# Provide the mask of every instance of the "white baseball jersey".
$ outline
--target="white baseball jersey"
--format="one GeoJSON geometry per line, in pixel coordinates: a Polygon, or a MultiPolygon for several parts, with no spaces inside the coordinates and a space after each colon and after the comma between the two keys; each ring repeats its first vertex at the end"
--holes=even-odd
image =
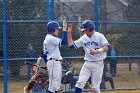
{"type": "Polygon", "coordinates": [[[43,44],[44,52],[47,56],[47,61],[48,59],[47,63],[47,67],[49,76],[49,86],[48,90],[52,92],[58,91],[59,87],[60,89],[61,83],[62,71],[61,62],[58,60],[62,60],[62,59],[59,48],[61,45],[61,39],[54,36],[50,34],[46,34],[48,35],[46,36],[43,44]],[[54,59],[56,60],[50,60],[50,58],[54,59]]]}
{"type": "Polygon", "coordinates": [[[90,39],[85,33],[81,38],[77,39],[79,40],[74,41],[74,43],[75,47],[80,48],[78,47],[83,47],[84,51],[85,51],[85,55],[84,59],[90,61],[97,61],[105,59],[107,55],[106,52],[100,53],[95,55],[91,55],[90,52],[90,50],[95,50],[101,48],[105,45],[109,45],[107,40],[104,35],[98,32],[94,32],[94,33],[90,39]]]}
{"type": "Polygon", "coordinates": [[[58,60],[62,60],[62,59],[59,48],[61,45],[61,39],[53,36],[54,35],[48,34],[46,35],[48,36],[46,36],[43,44],[44,52],[47,56],[47,60],[51,59],[49,58],[54,58],[58,60]]]}
{"type": "Polygon", "coordinates": [[[91,77],[91,79],[93,91],[97,91],[95,92],[100,93],[100,84],[102,79],[102,75],[104,66],[103,59],[105,59],[107,55],[106,56],[106,52],[100,53],[95,55],[91,55],[90,52],[90,50],[95,50],[101,48],[105,45],[109,45],[107,40],[104,35],[98,32],[94,32],[94,33],[91,37],[91,38],[86,35],[86,34],[84,35],[76,41],[74,41],[75,47],[80,48],[78,47],[83,47],[83,48],[85,52],[85,57],[84,59],[86,60],[82,67],[81,71],[80,72],[79,78],[76,84],[76,87],[83,89],[88,79],[91,77]],[[94,61],[96,62],[93,62],[94,61]]]}

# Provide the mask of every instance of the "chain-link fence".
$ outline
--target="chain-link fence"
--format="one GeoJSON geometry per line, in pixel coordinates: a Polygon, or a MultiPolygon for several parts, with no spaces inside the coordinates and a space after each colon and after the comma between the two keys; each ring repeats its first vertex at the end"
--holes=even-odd
{"type": "MultiPolygon", "coordinates": [[[[95,28],[106,36],[111,45],[114,45],[118,53],[117,58],[113,64],[112,60],[110,56],[105,60],[105,68],[104,72],[105,72],[107,78],[105,78],[106,89],[112,89],[116,88],[127,89],[133,89],[131,88],[140,89],[140,51],[140,21],[139,13],[140,5],[140,0],[53,0],[11,0],[5,1],[7,0],[2,0],[0,3],[0,42],[1,55],[0,66],[0,93],[23,93],[23,89],[25,85],[27,85],[28,81],[31,77],[32,73],[31,67],[24,64],[25,61],[30,61],[34,63],[36,62],[36,60],[41,53],[43,48],[43,42],[47,32],[46,29],[46,25],[49,20],[55,20],[59,22],[61,26],[64,19],[69,23],[73,24],[73,39],[76,40],[84,34],[80,30],[80,25],[83,20],[89,19],[96,23],[95,28]],[[3,5],[6,1],[6,19],[4,19],[3,14],[4,10],[3,5]],[[4,23],[6,20],[6,32],[4,29],[4,23]],[[6,82],[6,78],[4,78],[4,74],[8,78],[8,82],[6,82]],[[6,64],[7,61],[7,70],[3,68],[6,64]],[[30,53],[29,51],[32,45],[33,50],[30,53]],[[6,48],[4,48],[5,45],[4,40],[6,40],[6,48]],[[5,31],[6,33],[6,37],[3,37],[5,31]],[[8,55],[3,55],[2,56],[3,52],[8,55]],[[95,5],[96,2],[99,5],[95,5]],[[4,60],[1,59],[4,56],[4,60]]],[[[63,77],[64,91],[72,91],[74,88],[82,65],[84,61],[83,60],[84,53],[82,48],[76,50],[70,49],[67,45],[60,47],[61,53],[67,63],[74,68],[73,71],[74,76],[69,78],[67,77],[63,77]]],[[[83,90],[91,90],[90,84],[90,79],[83,90]]],[[[105,86],[100,88],[105,90],[105,86]]],[[[59,36],[61,37],[61,32],[59,36]]]]}

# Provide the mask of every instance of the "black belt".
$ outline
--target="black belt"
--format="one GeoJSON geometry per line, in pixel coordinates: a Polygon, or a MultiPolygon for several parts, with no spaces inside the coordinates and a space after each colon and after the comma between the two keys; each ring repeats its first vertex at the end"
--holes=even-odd
{"type": "Polygon", "coordinates": [[[63,60],[60,60],[53,58],[48,59],[51,60],[60,61],[61,62],[63,60]]]}
{"type": "Polygon", "coordinates": [[[99,62],[104,60],[102,60],[92,61],[86,60],[84,61],[95,62],[99,62]]]}

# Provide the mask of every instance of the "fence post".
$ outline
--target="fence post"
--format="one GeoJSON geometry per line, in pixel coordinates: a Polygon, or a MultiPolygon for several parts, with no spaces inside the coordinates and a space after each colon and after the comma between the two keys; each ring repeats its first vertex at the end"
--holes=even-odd
{"type": "Polygon", "coordinates": [[[46,16],[47,18],[45,19],[50,20],[54,20],[54,0],[46,0],[46,16]]]}
{"type": "Polygon", "coordinates": [[[4,93],[8,93],[8,77],[7,64],[7,53],[6,42],[7,44],[6,39],[6,0],[3,0],[2,3],[2,22],[3,36],[3,59],[4,73],[4,93]]]}
{"type": "Polygon", "coordinates": [[[129,61],[129,57],[127,60],[128,60],[129,66],[129,71],[132,71],[132,62],[129,61]]]}
{"type": "Polygon", "coordinates": [[[95,26],[95,31],[99,32],[98,31],[98,26],[99,22],[97,21],[99,21],[98,16],[98,0],[94,0],[94,14],[95,26]]]}

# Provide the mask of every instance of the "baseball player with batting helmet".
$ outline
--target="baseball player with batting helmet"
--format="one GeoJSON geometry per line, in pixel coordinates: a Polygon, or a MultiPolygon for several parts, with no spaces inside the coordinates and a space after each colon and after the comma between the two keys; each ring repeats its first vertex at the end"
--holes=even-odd
{"type": "Polygon", "coordinates": [[[102,78],[103,71],[104,65],[103,60],[107,57],[106,52],[109,50],[110,46],[107,40],[103,34],[94,31],[94,24],[89,20],[85,20],[82,24],[82,26],[81,31],[85,33],[84,35],[77,40],[75,41],[72,40],[72,26],[70,23],[68,26],[68,43],[70,48],[76,48],[83,47],[83,48],[85,52],[85,56],[84,58],[85,62],[82,68],[81,69],[80,73],[79,78],[76,84],[75,93],[82,93],[82,89],[83,89],[88,79],[91,77],[92,86],[94,93],[100,93],[100,85],[102,78]]]}
{"type": "Polygon", "coordinates": [[[58,35],[61,28],[58,22],[54,21],[50,21],[47,25],[47,29],[48,33],[45,38],[43,45],[44,53],[44,58],[47,64],[47,66],[49,77],[49,84],[48,93],[53,93],[53,92],[57,93],[60,88],[61,84],[62,70],[61,62],[62,58],[61,54],[60,53],[59,47],[62,45],[66,45],[67,43],[67,35],[66,26],[64,27],[63,25],[63,32],[62,39],[58,38],[58,35]]]}

